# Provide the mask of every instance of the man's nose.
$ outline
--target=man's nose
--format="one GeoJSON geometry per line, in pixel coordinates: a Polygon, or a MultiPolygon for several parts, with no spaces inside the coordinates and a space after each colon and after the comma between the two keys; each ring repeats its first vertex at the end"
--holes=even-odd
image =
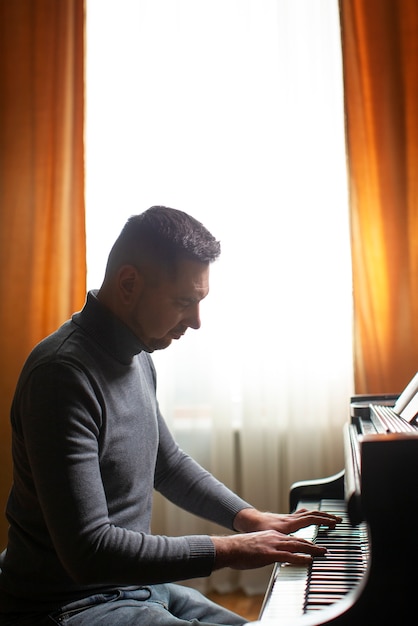
{"type": "Polygon", "coordinates": [[[190,307],[188,316],[186,321],[189,327],[197,330],[201,327],[200,312],[200,307],[199,303],[197,303],[190,307]]]}

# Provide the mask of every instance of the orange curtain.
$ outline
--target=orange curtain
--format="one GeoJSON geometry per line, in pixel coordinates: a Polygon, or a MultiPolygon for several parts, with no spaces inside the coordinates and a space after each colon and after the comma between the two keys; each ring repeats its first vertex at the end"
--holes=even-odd
{"type": "Polygon", "coordinates": [[[349,170],[351,207],[355,335],[355,360],[356,392],[361,393],[400,392],[418,369],[418,4],[415,0],[340,0],[349,170]]]}
{"type": "Polygon", "coordinates": [[[6,523],[3,512],[11,480],[9,409],[17,377],[28,352],[39,340],[52,331],[82,305],[85,295],[85,243],[83,135],[84,81],[84,0],[0,0],[0,335],[0,546],[6,542],[6,523]]]}

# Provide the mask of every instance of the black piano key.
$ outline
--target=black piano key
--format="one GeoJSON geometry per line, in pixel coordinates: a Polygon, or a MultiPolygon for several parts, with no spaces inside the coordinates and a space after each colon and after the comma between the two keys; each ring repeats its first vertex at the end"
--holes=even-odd
{"type": "MultiPolygon", "coordinates": [[[[349,573],[342,571],[336,571],[333,572],[332,580],[339,581],[358,581],[361,577],[362,572],[349,573]]],[[[323,572],[314,573],[316,574],[311,577],[311,582],[320,581],[329,581],[329,571],[327,570],[323,572]]]]}
{"type": "Polygon", "coordinates": [[[319,594],[312,594],[312,597],[307,604],[307,607],[314,605],[318,605],[320,604],[324,605],[328,605],[334,602],[339,599],[343,598],[347,594],[344,592],[342,593],[336,593],[335,595],[331,595],[327,593],[319,594]]]}
{"type": "Polygon", "coordinates": [[[334,584],[310,584],[309,593],[311,596],[315,594],[337,594],[341,593],[346,594],[353,586],[342,584],[336,584],[334,581],[334,584]]]}

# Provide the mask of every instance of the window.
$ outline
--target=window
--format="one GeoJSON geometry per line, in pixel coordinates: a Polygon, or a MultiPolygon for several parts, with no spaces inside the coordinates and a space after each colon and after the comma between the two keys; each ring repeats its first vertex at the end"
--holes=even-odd
{"type": "MultiPolygon", "coordinates": [[[[291,481],[319,477],[342,468],[342,429],[352,388],[351,277],[338,0],[118,0],[87,0],[87,125],[86,130],[88,262],[88,286],[100,287],[108,252],[128,216],[158,203],[183,209],[202,221],[222,242],[222,257],[211,269],[211,293],[202,306],[202,329],[191,332],[169,349],[155,355],[160,403],[166,418],[187,449],[220,478],[257,506],[285,510],[291,481]]],[[[185,518],[170,511],[165,532],[184,531],[185,518]]]]}

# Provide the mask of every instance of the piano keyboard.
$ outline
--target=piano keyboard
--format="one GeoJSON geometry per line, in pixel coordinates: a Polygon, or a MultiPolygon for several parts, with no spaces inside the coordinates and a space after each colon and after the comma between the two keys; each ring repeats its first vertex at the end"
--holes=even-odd
{"type": "Polygon", "coordinates": [[[260,621],[289,618],[322,609],[339,600],[359,583],[366,571],[368,556],[367,530],[364,523],[353,528],[346,513],[344,500],[323,499],[320,503],[320,509],[342,517],[342,522],[333,530],[323,527],[311,526],[294,534],[326,547],[329,552],[323,557],[315,557],[309,566],[297,566],[289,564],[276,564],[271,583],[261,612],[260,621]]]}

